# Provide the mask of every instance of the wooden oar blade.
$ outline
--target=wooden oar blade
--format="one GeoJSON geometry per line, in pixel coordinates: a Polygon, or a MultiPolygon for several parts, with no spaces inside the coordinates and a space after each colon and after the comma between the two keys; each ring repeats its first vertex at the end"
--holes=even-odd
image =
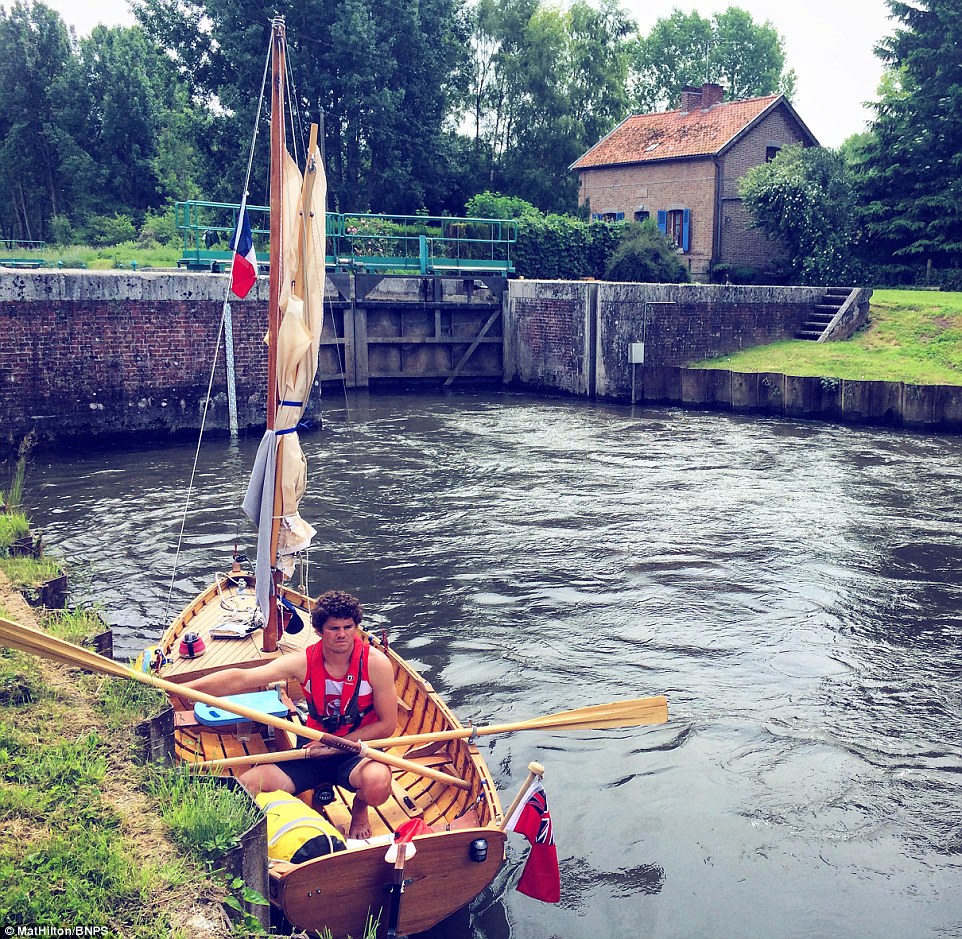
{"type": "MultiPolygon", "coordinates": [[[[649,725],[665,723],[668,718],[667,700],[663,695],[611,703],[562,712],[528,720],[506,724],[441,731],[379,739],[368,741],[369,747],[386,748],[402,746],[413,747],[435,744],[442,741],[530,730],[555,731],[569,731],[603,729],[649,725]]],[[[416,751],[409,751],[406,755],[411,756],[416,751]]]]}
{"type": "MultiPolygon", "coordinates": [[[[578,730],[601,729],[659,724],[668,720],[667,700],[663,695],[643,698],[610,703],[562,712],[523,722],[516,729],[565,730],[578,730]]],[[[478,733],[483,733],[485,729],[480,729],[478,733]]]]}
{"type": "Polygon", "coordinates": [[[0,617],[0,643],[9,647],[63,664],[119,677],[126,677],[128,672],[125,667],[90,650],[75,645],[57,637],[0,617]]]}

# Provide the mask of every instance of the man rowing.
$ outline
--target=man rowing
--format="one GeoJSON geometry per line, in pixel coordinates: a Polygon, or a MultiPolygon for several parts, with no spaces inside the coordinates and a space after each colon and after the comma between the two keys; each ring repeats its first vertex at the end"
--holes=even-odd
{"type": "MultiPolygon", "coordinates": [[[[358,741],[392,736],[396,728],[398,707],[393,668],[384,653],[363,642],[356,631],[364,613],[358,599],[343,591],[328,591],[316,599],[312,613],[312,624],[320,640],[301,652],[288,653],[258,667],[225,669],[184,684],[189,688],[221,696],[257,690],[277,681],[297,680],[303,687],[309,710],[307,726],[358,741]]],[[[239,776],[239,780],[250,793],[281,790],[293,794],[337,785],[355,793],[347,838],[364,840],[371,836],[369,806],[383,804],[391,794],[391,771],[387,765],[311,741],[306,746],[311,758],[293,763],[256,765],[239,776]]]]}

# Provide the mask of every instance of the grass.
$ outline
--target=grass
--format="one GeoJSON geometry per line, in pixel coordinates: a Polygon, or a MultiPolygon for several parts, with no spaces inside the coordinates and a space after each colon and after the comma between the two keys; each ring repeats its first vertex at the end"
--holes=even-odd
{"type": "Polygon", "coordinates": [[[117,740],[90,726],[73,688],[55,689],[46,684],[34,658],[6,649],[0,651],[0,876],[0,922],[60,927],[67,923],[106,927],[107,934],[142,939],[157,939],[178,934],[164,905],[166,896],[185,890],[196,879],[188,862],[173,856],[151,858],[152,850],[128,832],[125,818],[103,793],[116,783],[117,740]]]}
{"type": "Polygon", "coordinates": [[[50,246],[40,250],[3,250],[3,256],[44,260],[48,268],[85,269],[95,270],[114,269],[131,269],[133,261],[139,269],[162,268],[176,268],[178,259],[182,256],[182,245],[147,247],[137,242],[126,242],[115,246],[99,247],[76,245],[59,247],[50,246]]]}
{"type": "Polygon", "coordinates": [[[0,514],[0,554],[6,554],[14,543],[20,539],[26,537],[30,532],[29,521],[24,513],[17,511],[8,511],[0,514]]]}
{"type": "Polygon", "coordinates": [[[926,291],[877,290],[872,297],[868,326],[845,342],[785,341],[752,348],[730,355],[694,363],[692,367],[726,369],[742,372],[773,372],[799,376],[819,376],[846,379],[897,381],[913,384],[935,384],[962,385],[962,294],[926,291]]]}
{"type": "Polygon", "coordinates": [[[9,557],[0,557],[0,569],[11,582],[16,589],[22,592],[27,591],[35,591],[47,582],[60,576],[63,572],[57,560],[47,557],[36,558],[28,556],[11,556],[9,557]]]}
{"type": "Polygon", "coordinates": [[[161,806],[161,813],[175,843],[182,849],[209,863],[213,863],[240,844],[241,837],[259,820],[260,813],[253,801],[243,793],[226,786],[221,778],[195,774],[184,768],[172,768],[153,772],[147,778],[147,790],[161,806]]]}

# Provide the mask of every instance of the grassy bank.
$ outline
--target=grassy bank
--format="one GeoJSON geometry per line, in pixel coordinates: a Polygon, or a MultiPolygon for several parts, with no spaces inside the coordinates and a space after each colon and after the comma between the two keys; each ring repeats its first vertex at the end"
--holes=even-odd
{"type": "Polygon", "coordinates": [[[694,363],[693,367],[717,368],[743,372],[774,372],[798,376],[819,376],[846,379],[897,381],[915,384],[939,384],[962,385],[962,293],[922,291],[877,290],[872,297],[868,325],[849,340],[838,342],[785,341],[752,348],[735,354],[694,363]]]}
{"type": "MultiPolygon", "coordinates": [[[[225,799],[239,800],[209,781],[179,778],[171,785],[172,770],[137,766],[135,724],[161,710],[165,696],[136,682],[81,673],[0,645],[0,924],[63,928],[79,926],[103,927],[106,935],[137,939],[204,936],[215,939],[232,935],[220,902],[236,906],[245,889],[239,882],[228,891],[211,872],[219,858],[256,819],[245,799],[248,814],[225,826],[225,799]],[[173,792],[180,794],[182,804],[174,805],[173,792]]],[[[30,443],[23,441],[10,486],[0,496],[0,616],[26,627],[39,627],[77,644],[103,630],[97,612],[34,610],[21,594],[33,595],[40,583],[62,574],[58,562],[39,553],[20,503],[30,443]],[[25,540],[30,550],[15,555],[14,548],[25,540]]]]}
{"type": "Polygon", "coordinates": [[[103,270],[108,269],[130,269],[134,265],[139,269],[162,268],[176,268],[178,259],[183,255],[181,245],[147,247],[135,241],[112,246],[100,247],[77,245],[59,247],[51,246],[40,250],[0,249],[0,256],[37,261],[43,261],[46,268],[103,270]]]}
{"type": "MultiPolygon", "coordinates": [[[[195,936],[224,937],[231,935],[218,904],[224,891],[215,884],[203,864],[176,850],[169,838],[158,804],[143,791],[143,770],[133,763],[134,736],[131,728],[138,719],[159,706],[160,696],[131,683],[85,675],[0,646],[0,903],[0,923],[62,927],[82,925],[106,927],[107,935],[146,939],[195,936]]],[[[43,622],[0,574],[0,614],[28,626],[41,625],[74,639],[96,626],[85,614],[58,614],[43,622]]]]}

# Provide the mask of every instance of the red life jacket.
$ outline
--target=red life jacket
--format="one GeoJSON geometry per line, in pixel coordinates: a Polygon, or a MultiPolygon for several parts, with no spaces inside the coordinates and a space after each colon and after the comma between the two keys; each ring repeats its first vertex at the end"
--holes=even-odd
{"type": "Polygon", "coordinates": [[[307,726],[339,736],[344,736],[377,720],[374,704],[373,688],[370,683],[368,665],[370,646],[356,635],[347,673],[341,680],[329,676],[325,667],[321,641],[307,647],[307,668],[304,689],[308,710],[307,726]]]}

